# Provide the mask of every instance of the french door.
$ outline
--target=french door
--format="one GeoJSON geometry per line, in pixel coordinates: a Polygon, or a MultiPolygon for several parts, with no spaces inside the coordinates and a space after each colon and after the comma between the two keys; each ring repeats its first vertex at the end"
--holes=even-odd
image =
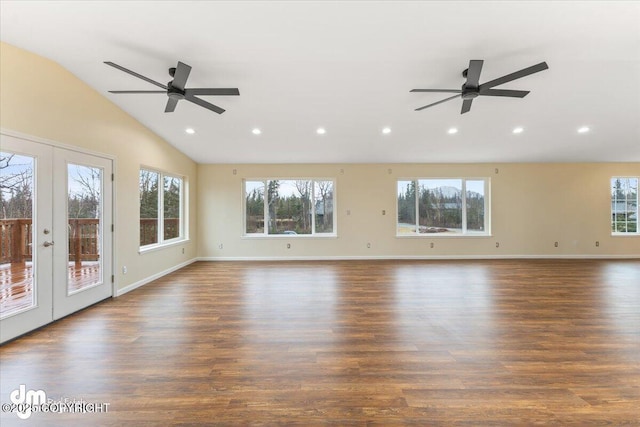
{"type": "Polygon", "coordinates": [[[2,254],[0,261],[0,342],[4,342],[113,295],[112,273],[112,161],[109,159],[2,134],[0,152],[0,182],[2,194],[0,216],[2,254]]]}

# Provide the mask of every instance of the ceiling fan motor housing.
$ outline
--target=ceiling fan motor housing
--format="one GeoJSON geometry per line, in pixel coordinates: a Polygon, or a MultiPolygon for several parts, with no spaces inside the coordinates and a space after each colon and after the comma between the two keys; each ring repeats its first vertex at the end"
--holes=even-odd
{"type": "Polygon", "coordinates": [[[473,99],[479,96],[479,87],[469,87],[465,84],[463,84],[462,87],[462,93],[461,95],[462,99],[466,100],[473,99]]]}
{"type": "Polygon", "coordinates": [[[167,85],[167,94],[170,98],[174,99],[181,100],[185,98],[185,92],[179,89],[174,87],[172,84],[172,82],[168,82],[167,85]]]}

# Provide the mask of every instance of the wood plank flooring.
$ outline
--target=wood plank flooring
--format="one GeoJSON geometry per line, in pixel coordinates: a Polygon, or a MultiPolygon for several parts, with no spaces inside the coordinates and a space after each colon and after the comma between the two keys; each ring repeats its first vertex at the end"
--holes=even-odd
{"type": "Polygon", "coordinates": [[[27,422],[3,412],[0,425],[122,426],[273,425],[399,426],[640,425],[640,260],[503,260],[483,261],[199,262],[118,298],[104,302],[0,347],[0,395],[2,403],[9,403],[9,393],[23,383],[27,389],[43,389],[53,401],[61,398],[110,403],[107,414],[33,414],[27,422]]]}

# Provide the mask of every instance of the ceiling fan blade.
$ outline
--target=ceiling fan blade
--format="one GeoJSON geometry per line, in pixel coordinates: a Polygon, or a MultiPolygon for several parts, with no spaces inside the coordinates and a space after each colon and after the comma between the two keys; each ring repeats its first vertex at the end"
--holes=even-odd
{"type": "Polygon", "coordinates": [[[189,94],[190,95],[214,95],[219,96],[234,95],[236,96],[240,95],[238,88],[193,88],[191,89],[185,89],[185,95],[189,94]]]}
{"type": "Polygon", "coordinates": [[[467,79],[466,86],[470,88],[474,88],[478,87],[479,83],[480,74],[482,69],[483,64],[483,60],[470,60],[469,65],[467,72],[467,79]]]}
{"type": "Polygon", "coordinates": [[[434,103],[415,109],[415,111],[419,111],[424,109],[430,107],[446,102],[455,98],[461,97],[459,96],[461,95],[457,94],[453,96],[434,103]]]}
{"type": "Polygon", "coordinates": [[[151,79],[137,73],[133,71],[127,69],[119,65],[109,61],[105,61],[104,63],[122,71],[155,85],[164,89],[167,90],[167,86],[164,85],[151,79]]]}
{"type": "Polygon", "coordinates": [[[485,89],[484,91],[480,91],[479,94],[485,96],[492,96],[511,97],[522,98],[531,92],[529,91],[515,90],[490,89],[485,89]]]}
{"type": "Polygon", "coordinates": [[[484,83],[479,86],[480,91],[483,91],[483,89],[487,89],[521,78],[534,73],[548,69],[546,62],[540,63],[504,76],[488,82],[484,83]]]}
{"type": "Polygon", "coordinates": [[[179,61],[174,74],[174,78],[171,84],[173,87],[183,91],[185,90],[185,85],[191,70],[190,66],[179,61]]]}
{"type": "Polygon", "coordinates": [[[137,90],[123,90],[119,91],[108,91],[109,93],[120,94],[134,94],[153,93],[160,93],[165,94],[168,92],[164,91],[157,91],[137,90]]]}
{"type": "Polygon", "coordinates": [[[166,105],[165,112],[165,113],[172,112],[174,111],[179,100],[178,99],[169,97],[166,105]]]}
{"type": "Polygon", "coordinates": [[[185,99],[193,103],[210,110],[215,112],[219,114],[221,114],[226,111],[225,110],[215,105],[200,99],[192,95],[186,94],[185,99]]]}
{"type": "Polygon", "coordinates": [[[462,90],[452,89],[413,89],[409,91],[412,92],[418,92],[437,93],[462,93],[462,90]]]}
{"type": "Polygon", "coordinates": [[[470,111],[473,99],[468,99],[463,101],[462,109],[461,110],[461,114],[468,113],[466,112],[470,111]]]}

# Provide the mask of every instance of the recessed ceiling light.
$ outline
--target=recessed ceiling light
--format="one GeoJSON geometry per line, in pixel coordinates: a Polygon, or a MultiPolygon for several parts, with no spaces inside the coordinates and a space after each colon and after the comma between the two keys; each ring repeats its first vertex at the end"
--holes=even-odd
{"type": "Polygon", "coordinates": [[[518,127],[514,128],[512,132],[515,134],[519,134],[523,132],[524,131],[523,127],[518,127]]]}
{"type": "Polygon", "coordinates": [[[192,128],[186,128],[185,131],[188,134],[195,134],[195,130],[192,128]]]}
{"type": "Polygon", "coordinates": [[[456,134],[458,131],[458,129],[454,127],[451,128],[447,131],[449,135],[450,134],[456,134]]]}
{"type": "Polygon", "coordinates": [[[387,127],[386,127],[382,129],[382,133],[384,134],[388,134],[391,133],[391,128],[387,127]]]}
{"type": "Polygon", "coordinates": [[[261,130],[258,128],[254,128],[252,131],[253,134],[255,135],[259,135],[261,134],[261,130]]]}
{"type": "Polygon", "coordinates": [[[322,135],[326,133],[326,130],[323,128],[321,127],[316,130],[317,134],[318,134],[322,135]]]}
{"type": "Polygon", "coordinates": [[[590,128],[587,126],[583,126],[577,129],[578,133],[586,133],[590,131],[590,128]]]}

